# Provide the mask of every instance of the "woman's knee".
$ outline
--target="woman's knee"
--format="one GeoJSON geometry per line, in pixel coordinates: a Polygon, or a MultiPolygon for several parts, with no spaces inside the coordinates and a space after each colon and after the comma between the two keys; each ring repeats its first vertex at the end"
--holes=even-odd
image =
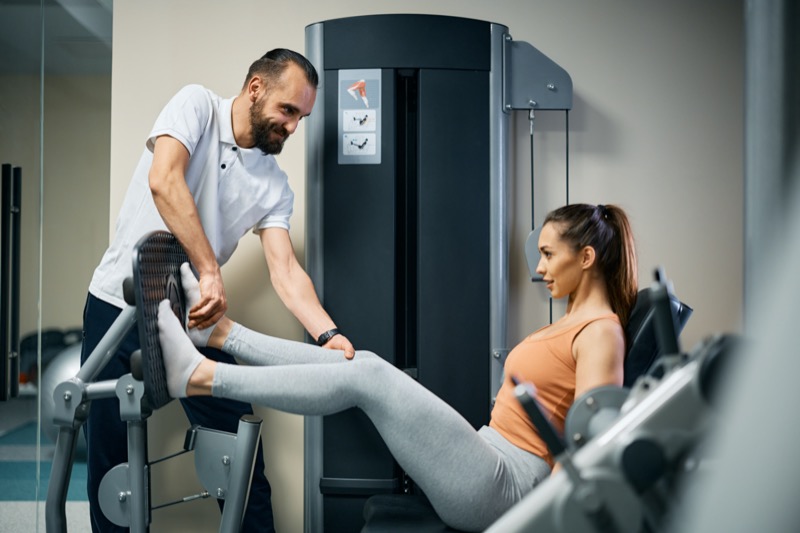
{"type": "Polygon", "coordinates": [[[357,350],[353,362],[355,363],[353,367],[354,372],[358,375],[360,380],[364,381],[372,385],[384,386],[386,382],[392,379],[395,373],[402,372],[390,363],[373,352],[364,350],[357,350]]]}
{"type": "Polygon", "coordinates": [[[385,361],[375,353],[371,351],[365,350],[356,350],[354,360],[358,361],[359,360],[372,360],[377,359],[383,361],[385,361]]]}

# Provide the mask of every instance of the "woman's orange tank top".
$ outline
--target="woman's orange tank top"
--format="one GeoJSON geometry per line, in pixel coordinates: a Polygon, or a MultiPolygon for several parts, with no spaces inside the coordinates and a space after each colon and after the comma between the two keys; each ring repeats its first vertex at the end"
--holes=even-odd
{"type": "Polygon", "coordinates": [[[537,390],[537,400],[545,415],[558,432],[563,434],[566,415],[574,400],[576,369],[576,362],[572,354],[572,346],[575,338],[589,324],[600,319],[611,319],[619,323],[618,315],[611,313],[582,321],[569,328],[548,333],[549,325],[537,330],[517,345],[509,354],[504,367],[504,380],[497,395],[491,418],[490,425],[511,443],[544,459],[552,466],[554,460],[542,439],[513,393],[514,387],[511,376],[519,381],[532,383],[537,390]]]}

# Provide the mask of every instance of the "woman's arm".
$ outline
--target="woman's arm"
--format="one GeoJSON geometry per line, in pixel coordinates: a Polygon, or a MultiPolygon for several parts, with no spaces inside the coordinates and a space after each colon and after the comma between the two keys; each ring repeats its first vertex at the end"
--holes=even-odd
{"type": "Polygon", "coordinates": [[[624,331],[619,324],[611,320],[597,320],[589,324],[578,334],[573,343],[573,352],[576,362],[576,383],[575,398],[594,388],[605,385],[612,385],[621,386],[623,382],[623,367],[625,351],[625,344],[624,331]]]}

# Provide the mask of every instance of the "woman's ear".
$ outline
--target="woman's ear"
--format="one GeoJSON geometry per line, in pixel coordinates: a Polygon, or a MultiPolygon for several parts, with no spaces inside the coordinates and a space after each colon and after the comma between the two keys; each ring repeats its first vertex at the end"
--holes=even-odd
{"type": "Polygon", "coordinates": [[[594,264],[596,259],[596,254],[595,249],[591,246],[584,246],[580,253],[580,257],[582,269],[587,270],[591,268],[594,264]]]}

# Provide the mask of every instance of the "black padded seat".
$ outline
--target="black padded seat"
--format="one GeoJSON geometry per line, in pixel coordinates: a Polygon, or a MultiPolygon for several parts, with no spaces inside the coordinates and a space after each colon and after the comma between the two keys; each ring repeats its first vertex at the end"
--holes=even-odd
{"type": "Polygon", "coordinates": [[[377,495],[368,499],[364,507],[363,515],[365,520],[365,524],[360,533],[464,533],[445,525],[437,515],[427,499],[422,495],[389,494],[387,495],[377,495]]]}

